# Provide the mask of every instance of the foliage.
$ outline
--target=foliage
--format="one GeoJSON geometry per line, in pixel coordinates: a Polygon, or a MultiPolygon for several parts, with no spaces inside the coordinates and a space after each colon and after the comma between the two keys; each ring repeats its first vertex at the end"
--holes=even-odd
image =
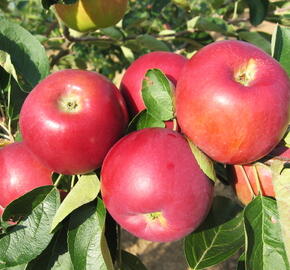
{"type": "MultiPolygon", "coordinates": [[[[67,29],[57,19],[51,6],[57,0],[16,0],[10,1],[0,0],[0,147],[16,140],[21,140],[18,128],[18,116],[24,99],[37,83],[51,72],[68,68],[77,68],[98,71],[118,84],[122,73],[134,59],[148,52],[159,50],[176,52],[189,58],[199,49],[214,41],[222,39],[238,39],[253,43],[270,54],[282,64],[286,71],[290,74],[290,6],[288,1],[249,0],[130,0],[128,11],[122,21],[115,26],[83,34],[67,29]],[[275,23],[279,24],[274,32],[265,32],[256,27],[262,23],[268,23],[272,28],[275,23]]],[[[0,269],[67,269],[113,269],[113,263],[119,269],[146,269],[140,260],[131,254],[121,250],[118,243],[106,240],[105,233],[106,210],[98,193],[100,189],[96,171],[94,175],[68,177],[60,175],[54,186],[39,188],[14,201],[5,209],[1,223],[0,250],[0,269]],[[71,192],[60,205],[60,199],[55,187],[62,185],[71,192]]],[[[239,251],[243,253],[238,262],[238,269],[258,270],[267,269],[289,270],[289,219],[283,203],[289,208],[289,196],[281,184],[276,180],[276,190],[282,190],[276,200],[258,195],[247,207],[243,208],[233,200],[221,197],[216,198],[208,218],[200,228],[185,238],[184,247],[187,260],[192,269],[202,269],[220,263],[239,251]]],[[[163,120],[174,119],[174,106],[171,85],[159,70],[151,70],[146,74],[153,81],[156,89],[144,80],[144,99],[147,109],[136,116],[129,125],[128,132],[150,126],[164,126],[163,120]],[[153,95],[157,88],[163,95],[153,95]]],[[[281,179],[289,186],[289,164],[278,164],[275,169],[275,179],[281,179]]],[[[213,167],[210,161],[202,157],[201,161],[214,179],[213,167]]],[[[220,174],[217,169],[217,178],[224,179],[220,174]]]]}

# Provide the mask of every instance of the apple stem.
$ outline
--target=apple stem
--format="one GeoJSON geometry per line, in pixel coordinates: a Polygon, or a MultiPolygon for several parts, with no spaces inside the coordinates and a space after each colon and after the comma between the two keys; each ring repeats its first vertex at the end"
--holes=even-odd
{"type": "Polygon", "coordinates": [[[246,172],[244,167],[242,166],[244,165],[237,165],[241,168],[242,172],[242,173],[246,181],[248,187],[250,191],[252,198],[254,198],[256,196],[253,189],[252,184],[251,186],[249,178],[246,172]]]}
{"type": "Polygon", "coordinates": [[[76,175],[73,175],[71,181],[71,190],[74,186],[76,178],[76,175]]]}
{"type": "Polygon", "coordinates": [[[61,173],[57,178],[55,182],[54,181],[54,186],[57,188],[59,184],[62,177],[61,173]]]}
{"type": "Polygon", "coordinates": [[[121,236],[122,238],[121,232],[121,228],[119,224],[117,224],[117,253],[116,264],[115,266],[116,270],[121,270],[122,262],[122,257],[121,240],[121,236]]]}
{"type": "Polygon", "coordinates": [[[259,176],[258,171],[256,165],[253,166],[254,170],[255,179],[258,191],[258,194],[263,195],[263,194],[262,190],[259,176]]]}
{"type": "Polygon", "coordinates": [[[176,118],[173,118],[172,122],[173,120],[173,131],[177,131],[178,129],[177,121],[176,118]]]}

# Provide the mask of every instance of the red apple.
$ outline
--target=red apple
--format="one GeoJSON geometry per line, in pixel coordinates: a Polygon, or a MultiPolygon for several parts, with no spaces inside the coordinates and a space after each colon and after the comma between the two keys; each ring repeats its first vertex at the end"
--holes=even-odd
{"type": "Polygon", "coordinates": [[[235,165],[232,167],[233,177],[233,186],[236,194],[240,201],[246,206],[253,198],[251,188],[256,196],[258,192],[256,178],[257,174],[261,188],[262,195],[276,198],[275,195],[274,188],[272,182],[272,172],[270,166],[273,161],[275,157],[285,158],[290,159],[290,148],[282,147],[278,147],[269,155],[274,157],[268,160],[264,163],[257,163],[245,165],[235,165]]]}
{"type": "Polygon", "coordinates": [[[24,141],[35,155],[49,168],[58,173],[67,174],[81,174],[98,168],[101,164],[106,154],[110,148],[122,135],[128,120],[126,109],[121,94],[114,84],[103,76],[94,72],[79,70],[64,70],[55,73],[49,76],[38,84],[31,92],[28,96],[23,105],[20,114],[20,128],[24,141]]]}
{"type": "Polygon", "coordinates": [[[213,159],[221,163],[236,164],[244,164],[252,162],[261,158],[270,152],[281,140],[287,128],[290,118],[290,84],[288,76],[279,63],[266,53],[258,48],[248,43],[239,41],[221,41],[207,45],[191,58],[185,67],[178,81],[176,91],[176,109],[177,119],[181,129],[200,149],[213,159]]]}
{"type": "Polygon", "coordinates": [[[132,63],[126,71],[122,79],[121,83],[120,90],[124,97],[127,103],[129,112],[132,116],[145,109],[141,91],[142,89],[142,82],[144,78],[147,71],[154,68],[159,69],[166,75],[175,86],[178,79],[182,69],[188,60],[184,56],[180,55],[170,52],[164,52],[158,51],[146,54],[140,57],[132,63]]]}
{"type": "Polygon", "coordinates": [[[101,173],[101,192],[106,207],[114,219],[125,229],[137,237],[152,241],[164,242],[177,240],[192,232],[205,218],[211,205],[213,194],[213,184],[202,171],[196,161],[186,140],[180,133],[164,128],[148,128],[131,133],[124,137],[112,147],[104,161],[101,173]]]}
{"type": "Polygon", "coordinates": [[[80,32],[85,32],[115,25],[119,21],[121,20],[127,10],[128,0],[79,0],[72,4],[56,4],[54,5],[56,13],[60,18],[68,27],[80,32]]]}
{"type": "Polygon", "coordinates": [[[35,188],[46,185],[52,185],[52,171],[42,165],[39,161],[30,151],[23,143],[14,143],[0,149],[0,176],[1,174],[0,187],[1,192],[0,201],[0,216],[4,209],[10,202],[14,200],[35,188]]]}

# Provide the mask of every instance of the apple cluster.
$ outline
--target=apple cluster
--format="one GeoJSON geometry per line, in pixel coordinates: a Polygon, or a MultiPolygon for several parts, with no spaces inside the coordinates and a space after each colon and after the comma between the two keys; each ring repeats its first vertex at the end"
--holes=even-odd
{"type": "Polygon", "coordinates": [[[260,191],[267,196],[274,196],[271,180],[271,171],[268,165],[271,159],[264,163],[253,163],[269,154],[289,158],[290,152],[287,147],[275,148],[281,141],[287,129],[290,118],[290,84],[288,76],[276,60],[253,45],[239,41],[219,41],[206,46],[199,51],[189,60],[183,56],[170,52],[152,52],[138,58],[126,71],[121,81],[120,90],[107,78],[96,72],[81,70],[64,70],[53,73],[39,83],[28,95],[21,109],[19,123],[23,141],[3,147],[0,151],[0,159],[2,180],[0,186],[6,192],[0,199],[0,205],[3,209],[12,201],[35,187],[52,184],[52,172],[69,175],[83,174],[100,169],[101,181],[101,194],[107,209],[114,219],[126,230],[139,237],[152,241],[168,242],[180,239],[194,230],[203,222],[211,206],[214,193],[214,184],[200,166],[188,143],[188,139],[215,162],[233,165],[234,186],[238,196],[245,205],[260,191]],[[146,128],[126,134],[129,120],[146,108],[142,96],[142,83],[149,69],[160,69],[175,88],[172,100],[179,129],[154,127],[146,128]],[[256,185],[256,177],[257,173],[261,184],[261,191],[256,185]]]}

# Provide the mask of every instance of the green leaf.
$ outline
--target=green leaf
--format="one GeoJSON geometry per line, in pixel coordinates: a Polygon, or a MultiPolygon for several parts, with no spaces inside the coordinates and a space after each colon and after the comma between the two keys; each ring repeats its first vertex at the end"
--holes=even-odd
{"type": "Polygon", "coordinates": [[[258,196],[249,204],[248,204],[244,211],[244,219],[246,235],[246,269],[253,270],[259,269],[260,270],[273,270],[273,265],[276,270],[284,270],[289,269],[289,264],[287,260],[287,256],[285,250],[281,233],[281,228],[277,208],[276,201],[270,198],[262,196],[258,196]]]}
{"type": "Polygon", "coordinates": [[[231,26],[224,20],[220,18],[214,17],[198,17],[198,19],[195,23],[195,28],[196,28],[202,31],[213,31],[225,34],[228,33],[232,32],[233,30],[232,26],[231,26]]]}
{"type": "Polygon", "coordinates": [[[289,163],[284,165],[284,162],[275,159],[271,166],[273,178],[273,182],[278,209],[279,213],[280,221],[282,232],[283,240],[288,258],[289,263],[290,265],[290,216],[289,218],[290,208],[289,194],[290,186],[290,170],[289,163]]]}
{"type": "Polygon", "coordinates": [[[138,41],[139,45],[150,50],[155,51],[170,51],[168,46],[164,42],[159,40],[152,36],[147,34],[145,34],[137,37],[136,40],[138,41]]]}
{"type": "Polygon", "coordinates": [[[58,231],[54,236],[48,247],[35,259],[30,262],[25,270],[40,270],[38,269],[47,270],[74,270],[68,250],[67,243],[67,225],[65,227],[58,231]]]}
{"type": "Polygon", "coordinates": [[[288,28],[277,25],[276,29],[273,34],[272,39],[272,56],[281,64],[288,74],[289,77],[290,75],[290,60],[289,62],[290,56],[290,28],[288,28]]]}
{"type": "Polygon", "coordinates": [[[122,261],[121,270],[147,270],[147,269],[138,257],[130,253],[123,250],[122,251],[122,255],[121,253],[122,261]]]}
{"type": "Polygon", "coordinates": [[[18,80],[17,76],[16,71],[11,61],[11,59],[10,54],[9,54],[4,51],[0,50],[0,64],[7,73],[12,75],[15,80],[18,81],[18,80]]]}
{"type": "Polygon", "coordinates": [[[17,73],[18,79],[20,83],[22,88],[26,91],[30,91],[39,81],[48,75],[49,67],[48,57],[47,56],[43,46],[40,43],[33,35],[19,25],[9,21],[6,19],[0,19],[0,50],[4,51],[10,55],[12,62],[17,73]]]}
{"type": "Polygon", "coordinates": [[[85,205],[80,208],[73,213],[72,214],[69,221],[68,244],[70,254],[75,269],[80,270],[112,270],[114,269],[110,254],[109,252],[104,234],[106,211],[105,207],[101,199],[98,199],[97,206],[93,203],[85,205]]]}
{"type": "Polygon", "coordinates": [[[269,2],[268,0],[245,0],[245,1],[249,7],[250,11],[250,21],[252,25],[256,26],[260,24],[265,18],[267,14],[268,10],[269,2]]]}
{"type": "Polygon", "coordinates": [[[131,121],[128,126],[127,133],[129,133],[133,131],[140,130],[145,128],[154,127],[159,127],[163,128],[165,127],[165,123],[162,121],[158,119],[156,119],[150,114],[149,114],[147,110],[143,110],[134,117],[131,121]]]}
{"type": "Polygon", "coordinates": [[[52,223],[51,227],[51,231],[53,231],[59,223],[63,220],[72,212],[76,209],[83,205],[92,201],[96,198],[100,190],[100,183],[98,178],[96,174],[89,174],[80,176],[79,180],[73,188],[68,194],[65,198],[57,211],[52,223]]]}
{"type": "Polygon", "coordinates": [[[151,69],[146,72],[144,79],[142,83],[142,96],[146,107],[149,114],[150,114],[156,119],[163,121],[169,120],[174,118],[173,95],[173,91],[174,86],[169,80],[163,73],[163,72],[158,69],[151,69]]]}
{"type": "Polygon", "coordinates": [[[123,38],[123,35],[119,28],[113,26],[109,27],[100,29],[101,32],[107,36],[111,37],[112,38],[118,40],[123,38]]]}
{"type": "Polygon", "coordinates": [[[0,269],[8,267],[15,266],[27,263],[38,256],[48,245],[53,236],[49,231],[52,220],[60,203],[59,193],[53,186],[45,186],[36,189],[13,202],[8,206],[4,213],[7,218],[8,212],[12,213],[12,209],[17,209],[16,214],[17,216],[22,210],[26,213],[31,211],[31,214],[26,217],[16,225],[8,228],[6,233],[0,238],[0,269]],[[30,200],[30,205],[24,205],[29,202],[30,200]],[[23,205],[21,208],[21,201],[23,205]]]}
{"type": "Polygon", "coordinates": [[[130,63],[134,61],[135,59],[134,55],[131,49],[127,47],[123,46],[120,46],[121,49],[123,54],[125,57],[130,63]]]}
{"type": "Polygon", "coordinates": [[[143,10],[142,11],[130,10],[131,11],[127,12],[123,18],[122,23],[122,28],[125,30],[133,29],[134,30],[133,28],[140,27],[142,24],[147,22],[150,17],[148,12],[143,10]]]}
{"type": "Polygon", "coordinates": [[[20,197],[13,201],[6,207],[4,213],[3,211],[2,219],[3,221],[7,221],[11,219],[12,217],[15,221],[17,220],[21,217],[31,215],[36,207],[42,203],[46,198],[47,197],[47,193],[54,189],[54,187],[52,186],[41,186],[43,187],[36,188],[20,197]]]}
{"type": "Polygon", "coordinates": [[[242,209],[239,205],[227,198],[223,197],[215,197],[211,210],[208,216],[201,226],[194,232],[185,238],[184,246],[186,258],[191,269],[203,269],[219,263],[230,257],[238,251],[244,245],[244,233],[242,215],[242,209]]]}
{"type": "Polygon", "coordinates": [[[207,156],[195,145],[187,138],[187,140],[191,149],[192,152],[197,162],[202,170],[211,180],[215,182],[217,178],[216,177],[216,173],[214,168],[214,164],[212,160],[207,156]]]}
{"type": "Polygon", "coordinates": [[[266,52],[271,55],[271,44],[268,38],[266,33],[258,32],[253,32],[243,31],[238,33],[240,39],[251,43],[255,45],[260,48],[266,52]]]}

